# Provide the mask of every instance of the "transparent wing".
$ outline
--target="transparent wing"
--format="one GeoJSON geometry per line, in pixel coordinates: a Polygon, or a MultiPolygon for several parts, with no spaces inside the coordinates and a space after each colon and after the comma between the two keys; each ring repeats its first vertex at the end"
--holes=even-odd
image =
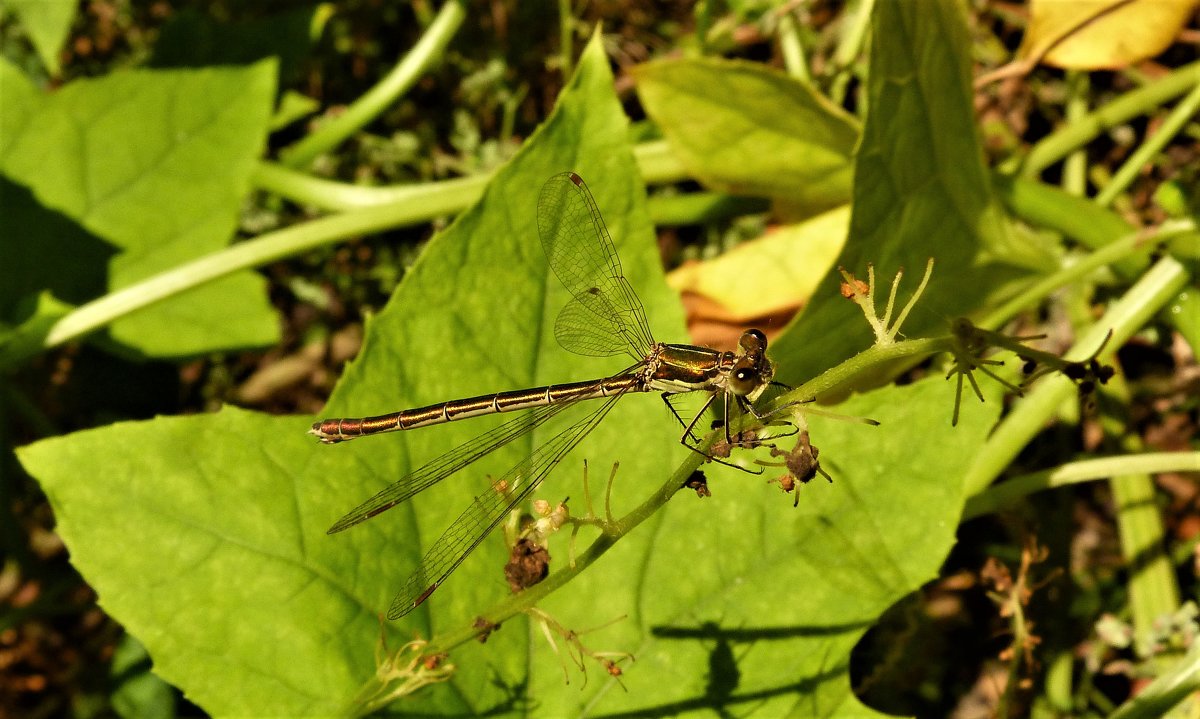
{"type": "Polygon", "coordinates": [[[326,533],[333,534],[358,524],[387,510],[409,499],[472,463],[541,425],[573,404],[563,403],[536,408],[471,440],[452,449],[408,474],[382,490],[337,521],[326,533]]]}
{"type": "Polygon", "coordinates": [[[573,297],[556,321],[556,337],[565,349],[578,354],[606,355],[624,351],[637,360],[646,358],[654,344],[642,304],[631,286],[623,276],[620,260],[595,201],[582,179],[574,173],[563,173],[550,178],[544,186],[539,197],[537,218],[540,238],[550,266],[573,297]],[[609,339],[600,342],[599,335],[609,335],[609,339]]]}
{"type": "Polygon", "coordinates": [[[388,612],[389,619],[397,619],[406,615],[427,599],[500,522],[514,508],[524,502],[561,459],[583,439],[604,417],[624,392],[605,400],[599,408],[538,447],[529,456],[492,483],[490,488],[475,498],[465,511],[449,526],[422,559],[419,565],[396,596],[388,612]]]}
{"type": "Polygon", "coordinates": [[[578,354],[593,356],[610,356],[629,352],[632,347],[621,331],[623,326],[613,320],[616,313],[598,314],[579,301],[573,299],[564,306],[555,323],[555,336],[560,345],[578,354]]]}

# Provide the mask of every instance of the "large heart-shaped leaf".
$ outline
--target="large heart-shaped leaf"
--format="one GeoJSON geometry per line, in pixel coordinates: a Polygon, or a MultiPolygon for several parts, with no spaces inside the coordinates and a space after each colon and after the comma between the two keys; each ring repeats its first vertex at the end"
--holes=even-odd
{"type": "MultiPolygon", "coordinates": [[[[486,420],[333,447],[321,446],[304,433],[312,418],[275,418],[229,409],[217,415],[122,424],[38,443],[21,452],[27,468],[44,483],[74,561],[98,590],[101,603],[147,646],[160,673],[211,712],[300,714],[332,711],[349,700],[372,673],[379,615],[423,549],[482,485],[482,472],[499,473],[546,434],[518,443],[426,497],[334,538],[324,533],[337,517],[414,466],[479,431],[486,420]]],[[[621,369],[622,360],[587,360],[569,355],[555,345],[550,328],[567,295],[550,273],[536,239],[535,204],[540,185],[552,174],[574,168],[586,177],[622,251],[626,270],[658,327],[679,331],[681,316],[662,280],[620,109],[611,92],[611,75],[595,43],[553,117],[498,176],[479,203],[429,246],[390,304],[369,326],[366,344],[329,403],[333,414],[367,414],[459,396],[609,374],[621,369]]],[[[652,401],[653,414],[628,399],[582,449],[598,460],[621,458],[632,476],[664,476],[672,459],[656,449],[672,445],[675,430],[664,420],[661,402],[652,401]]],[[[493,538],[410,623],[391,627],[393,643],[416,627],[427,633],[465,619],[507,591],[491,560],[504,556],[503,542],[493,538]]],[[[481,703],[499,695],[492,672],[503,666],[506,681],[524,671],[527,637],[508,631],[489,644],[488,660],[464,662],[456,681],[481,703]]],[[[457,694],[434,691],[435,703],[457,694]]],[[[578,476],[572,461],[561,474],[578,476]]]]}

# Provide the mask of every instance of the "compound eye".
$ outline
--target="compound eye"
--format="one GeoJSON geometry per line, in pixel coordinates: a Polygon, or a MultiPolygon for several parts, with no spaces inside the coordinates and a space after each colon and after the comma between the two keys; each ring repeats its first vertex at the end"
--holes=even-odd
{"type": "Polygon", "coordinates": [[[737,367],[729,374],[729,389],[735,394],[739,396],[745,396],[751,393],[757,385],[758,374],[753,368],[743,366],[737,367]]]}
{"type": "Polygon", "coordinates": [[[739,345],[742,350],[747,353],[760,353],[766,348],[766,337],[762,332],[756,329],[751,329],[744,332],[739,341],[739,345]]]}

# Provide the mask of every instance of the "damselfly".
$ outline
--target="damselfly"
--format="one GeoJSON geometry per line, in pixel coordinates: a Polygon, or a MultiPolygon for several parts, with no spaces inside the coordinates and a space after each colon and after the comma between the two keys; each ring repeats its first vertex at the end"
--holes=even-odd
{"type": "MultiPolygon", "coordinates": [[[[652,337],[642,304],[622,273],[621,262],[593,197],[577,173],[563,173],[550,178],[540,193],[537,214],[539,235],[550,266],[572,296],[555,321],[555,337],[567,351],[592,356],[629,355],[637,362],[617,374],[599,379],[474,397],[372,417],[324,419],[309,430],[324,443],[335,443],[369,435],[410,429],[494,413],[532,410],[519,418],[508,422],[444,454],[391,484],[335,523],[327,532],[338,533],[405,501],[493,451],[534,430],[580,400],[604,400],[589,414],[552,437],[481,493],[430,548],[394,600],[387,616],[394,619],[404,616],[428,598],[510,510],[524,502],[554,466],[602,420],[620,398],[630,392],[660,392],[670,408],[672,394],[707,391],[709,397],[696,416],[700,418],[716,398],[725,397],[727,410],[732,403],[753,413],[752,404],[772,381],[773,368],[766,356],[766,337],[756,329],[743,333],[737,353],[690,345],[657,343],[652,337]]],[[[694,420],[686,426],[681,441],[692,449],[694,420]]]]}

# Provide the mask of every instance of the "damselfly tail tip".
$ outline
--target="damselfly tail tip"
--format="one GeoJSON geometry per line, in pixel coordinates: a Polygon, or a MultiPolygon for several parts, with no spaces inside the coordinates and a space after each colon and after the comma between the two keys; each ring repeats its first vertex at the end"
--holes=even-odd
{"type": "Polygon", "coordinates": [[[342,441],[346,438],[331,433],[325,429],[326,421],[314,422],[308,431],[308,434],[315,436],[323,443],[328,444],[334,444],[342,441]]]}

